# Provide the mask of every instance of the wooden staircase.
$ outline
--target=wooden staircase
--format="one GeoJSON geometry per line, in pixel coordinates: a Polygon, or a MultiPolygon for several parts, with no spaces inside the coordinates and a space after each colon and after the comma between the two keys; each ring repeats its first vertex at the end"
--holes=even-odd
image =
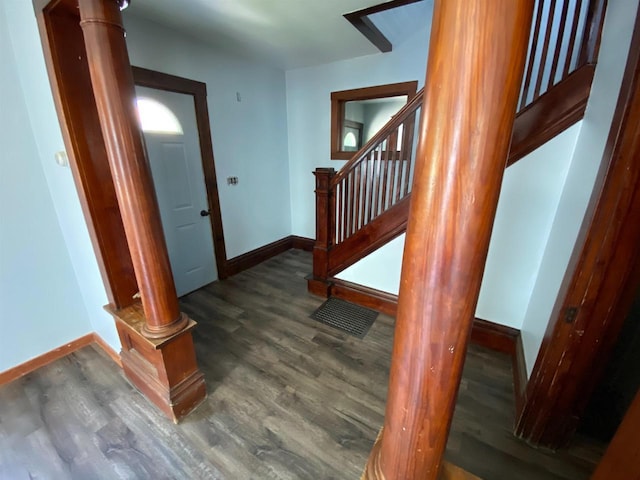
{"type": "MultiPolygon", "coordinates": [[[[416,154],[418,149],[421,111],[427,100],[422,89],[404,107],[337,172],[332,168],[318,168],[314,173],[316,177],[316,240],[314,248],[313,274],[308,278],[308,289],[312,293],[326,297],[331,294],[336,275],[406,231],[416,154]]],[[[607,0],[540,0],[534,15],[518,111],[511,136],[511,144],[506,164],[507,168],[583,118],[592,84],[607,0]]]]}

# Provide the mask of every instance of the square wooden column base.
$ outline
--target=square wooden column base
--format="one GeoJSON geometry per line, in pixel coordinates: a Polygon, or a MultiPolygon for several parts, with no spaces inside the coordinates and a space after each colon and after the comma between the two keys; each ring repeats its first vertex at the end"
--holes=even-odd
{"type": "Polygon", "coordinates": [[[110,305],[104,308],[114,316],[118,333],[122,344],[121,357],[124,371],[129,381],[170,419],[177,423],[199,405],[206,397],[206,387],[203,375],[198,368],[192,336],[192,330],[197,323],[190,319],[186,328],[166,338],[158,339],[150,339],[143,336],[140,330],[146,320],[140,302],[119,310],[110,305]]]}

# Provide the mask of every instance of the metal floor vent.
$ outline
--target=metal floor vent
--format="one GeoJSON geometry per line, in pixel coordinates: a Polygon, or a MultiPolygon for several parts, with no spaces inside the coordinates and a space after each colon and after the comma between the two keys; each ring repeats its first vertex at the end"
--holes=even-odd
{"type": "Polygon", "coordinates": [[[358,338],[364,338],[373,323],[378,316],[378,312],[351,303],[337,298],[331,297],[326,301],[315,311],[310,316],[310,318],[343,331],[358,338]]]}

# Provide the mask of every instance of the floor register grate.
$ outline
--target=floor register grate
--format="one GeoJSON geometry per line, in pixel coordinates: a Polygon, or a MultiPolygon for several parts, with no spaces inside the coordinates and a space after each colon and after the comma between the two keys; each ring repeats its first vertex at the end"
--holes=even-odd
{"type": "Polygon", "coordinates": [[[315,311],[310,316],[310,318],[345,332],[359,338],[364,338],[373,323],[378,316],[378,312],[351,303],[337,298],[331,297],[326,301],[315,311]]]}

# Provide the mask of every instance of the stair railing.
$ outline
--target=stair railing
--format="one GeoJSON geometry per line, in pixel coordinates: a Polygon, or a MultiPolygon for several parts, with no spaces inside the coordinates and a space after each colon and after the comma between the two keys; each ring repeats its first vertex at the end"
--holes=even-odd
{"type": "MultiPolygon", "coordinates": [[[[420,111],[425,99],[422,89],[336,173],[332,167],[316,169],[316,212],[317,226],[313,273],[309,281],[309,291],[324,296],[329,294],[329,278],[401,233],[406,225],[418,139],[420,111]]],[[[522,87],[507,165],[514,163],[582,118],[585,110],[594,74],[607,0],[536,0],[522,87]]]]}
{"type": "MultiPolygon", "coordinates": [[[[330,256],[346,241],[389,210],[408,204],[412,183],[420,114],[423,103],[423,90],[420,90],[390,121],[367,142],[337,174],[333,168],[318,168],[314,173],[316,180],[316,242],[314,246],[313,274],[308,280],[309,290],[315,294],[327,296],[329,285],[326,280],[331,275],[330,256]]],[[[399,213],[399,217],[406,217],[406,207],[399,213]]]]}
{"type": "Polygon", "coordinates": [[[420,90],[385,126],[370,139],[367,143],[330,181],[330,189],[334,192],[335,202],[331,206],[331,212],[335,219],[335,226],[331,240],[333,245],[337,246],[402,200],[410,195],[413,176],[413,170],[418,132],[418,121],[423,102],[423,91],[420,90]]]}
{"type": "Polygon", "coordinates": [[[560,83],[582,67],[595,63],[599,47],[600,34],[607,0],[536,0],[535,11],[530,37],[526,67],[519,103],[519,110],[526,108],[556,85],[560,83]]]}

